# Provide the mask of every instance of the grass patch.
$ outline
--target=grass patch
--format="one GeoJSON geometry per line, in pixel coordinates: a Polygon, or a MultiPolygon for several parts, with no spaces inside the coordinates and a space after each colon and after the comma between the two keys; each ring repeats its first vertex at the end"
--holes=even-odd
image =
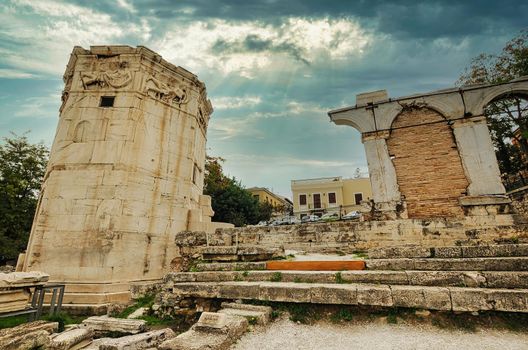
{"type": "Polygon", "coordinates": [[[238,281],[239,282],[244,280],[242,276],[242,275],[237,274],[236,276],[235,274],[234,281],[238,281]]]}
{"type": "Polygon", "coordinates": [[[52,315],[45,315],[40,318],[43,320],[53,322],[58,322],[59,326],[58,327],[58,331],[60,332],[64,331],[64,326],[66,325],[73,324],[77,324],[81,323],[85,318],[86,320],[86,316],[74,316],[64,313],[58,313],[60,314],[52,315]]]}
{"type": "Polygon", "coordinates": [[[353,256],[359,258],[364,259],[368,258],[368,254],[365,252],[356,252],[352,254],[355,255],[353,256]]]}
{"type": "Polygon", "coordinates": [[[244,277],[248,277],[249,275],[249,270],[248,272],[247,270],[243,272],[242,275],[244,277]]]}
{"type": "MultiPolygon", "coordinates": [[[[58,329],[60,333],[64,330],[64,326],[70,324],[77,324],[82,322],[87,316],[74,316],[64,313],[60,313],[55,315],[51,315],[45,314],[39,319],[52,322],[58,322],[58,329]]],[[[28,315],[22,315],[18,316],[15,316],[3,318],[0,318],[0,329],[5,328],[9,328],[17,326],[28,322],[28,315]]]]}
{"type": "Polygon", "coordinates": [[[136,300],[134,304],[128,307],[116,316],[118,318],[126,318],[131,314],[138,309],[142,307],[149,308],[154,304],[155,295],[147,295],[136,299],[136,300]]]}
{"type": "Polygon", "coordinates": [[[270,281],[273,282],[278,282],[282,281],[282,273],[280,272],[274,272],[270,278],[270,281]]]}
{"type": "Polygon", "coordinates": [[[295,277],[294,279],[294,283],[303,283],[303,280],[299,277],[295,277]]]}
{"type": "Polygon", "coordinates": [[[28,316],[26,315],[22,315],[18,316],[13,316],[4,318],[0,318],[0,329],[14,327],[27,322],[28,320],[28,316]]]}
{"type": "Polygon", "coordinates": [[[341,272],[337,272],[335,275],[335,283],[340,284],[345,284],[349,282],[344,279],[343,280],[342,274],[341,272]]]}

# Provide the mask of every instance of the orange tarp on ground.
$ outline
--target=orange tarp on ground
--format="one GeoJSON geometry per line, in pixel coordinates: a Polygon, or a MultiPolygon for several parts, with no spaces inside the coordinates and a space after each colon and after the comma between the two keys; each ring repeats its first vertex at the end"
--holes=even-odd
{"type": "Polygon", "coordinates": [[[292,270],[315,271],[330,271],[353,270],[361,270],[365,269],[365,262],[361,260],[357,260],[353,261],[268,261],[266,264],[266,270],[292,270]]]}

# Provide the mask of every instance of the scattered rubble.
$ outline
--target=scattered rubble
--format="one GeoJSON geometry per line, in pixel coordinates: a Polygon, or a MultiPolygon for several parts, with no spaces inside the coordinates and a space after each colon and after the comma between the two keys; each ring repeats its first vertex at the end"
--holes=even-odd
{"type": "Polygon", "coordinates": [[[49,335],[58,330],[58,322],[35,321],[35,322],[26,323],[12,328],[0,329],[0,349],[5,350],[25,350],[43,348],[45,349],[50,343],[50,339],[49,335]]]}

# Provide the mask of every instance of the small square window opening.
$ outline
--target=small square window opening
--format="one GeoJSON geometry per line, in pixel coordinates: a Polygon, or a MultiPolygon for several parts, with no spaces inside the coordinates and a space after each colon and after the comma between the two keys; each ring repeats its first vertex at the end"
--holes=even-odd
{"type": "Polygon", "coordinates": [[[100,102],[100,107],[113,107],[114,105],[115,96],[102,96],[100,102]]]}

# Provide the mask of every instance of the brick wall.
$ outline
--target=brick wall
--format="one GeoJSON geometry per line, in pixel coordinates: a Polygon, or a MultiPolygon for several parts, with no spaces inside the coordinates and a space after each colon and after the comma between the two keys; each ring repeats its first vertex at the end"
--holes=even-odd
{"type": "Polygon", "coordinates": [[[463,211],[458,202],[458,198],[465,193],[468,183],[464,173],[461,161],[451,129],[444,121],[443,117],[435,111],[427,108],[411,108],[403,111],[393,123],[390,137],[387,142],[390,155],[394,157],[393,161],[396,171],[400,192],[405,196],[409,218],[447,217],[463,217],[463,211]]]}

